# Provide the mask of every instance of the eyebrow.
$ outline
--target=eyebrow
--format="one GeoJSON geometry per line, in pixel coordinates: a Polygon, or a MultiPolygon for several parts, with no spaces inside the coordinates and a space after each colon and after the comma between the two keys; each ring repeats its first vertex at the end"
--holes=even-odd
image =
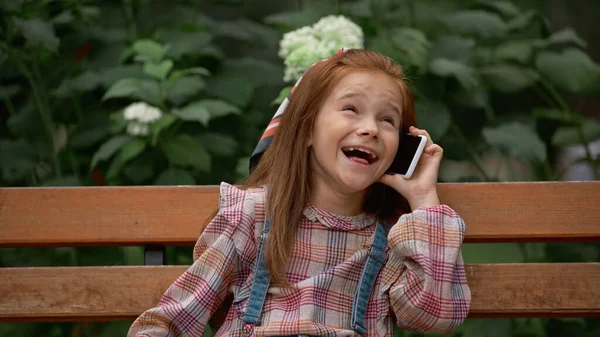
{"type": "MultiPolygon", "coordinates": [[[[338,101],[341,100],[349,98],[365,96],[363,93],[355,92],[351,91],[353,92],[348,92],[343,95],[339,98],[338,97],[338,101]]],[[[401,117],[403,116],[400,109],[395,105],[391,103],[386,104],[395,110],[401,117]]]]}

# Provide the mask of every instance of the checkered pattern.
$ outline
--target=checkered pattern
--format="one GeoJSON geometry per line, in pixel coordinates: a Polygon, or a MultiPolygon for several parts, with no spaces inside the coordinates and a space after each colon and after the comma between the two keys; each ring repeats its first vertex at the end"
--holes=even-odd
{"type": "MultiPolygon", "coordinates": [[[[271,287],[268,292],[260,324],[253,328],[246,328],[242,318],[250,291],[257,248],[256,243],[265,219],[263,189],[241,190],[224,182],[221,186],[220,211],[200,237],[194,249],[194,264],[169,287],[157,306],[143,313],[133,324],[127,336],[201,336],[210,317],[217,311],[228,294],[233,294],[234,300],[223,324],[215,336],[281,336],[303,334],[314,336],[351,336],[355,334],[350,326],[351,308],[361,270],[367,258],[368,248],[376,227],[375,218],[365,215],[351,217],[333,215],[311,206],[306,208],[303,219],[299,225],[297,239],[287,266],[287,277],[294,287],[288,288],[271,287]]],[[[465,319],[469,309],[471,296],[466,279],[461,252],[461,246],[466,228],[461,218],[446,205],[418,209],[400,218],[388,235],[388,261],[379,275],[368,305],[365,320],[368,336],[392,336],[392,324],[411,330],[425,332],[446,332],[455,328],[465,319]]]]}

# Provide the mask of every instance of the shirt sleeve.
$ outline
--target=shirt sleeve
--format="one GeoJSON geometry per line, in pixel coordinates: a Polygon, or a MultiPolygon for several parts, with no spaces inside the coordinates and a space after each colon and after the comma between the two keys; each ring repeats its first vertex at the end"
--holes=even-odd
{"type": "Polygon", "coordinates": [[[208,321],[231,291],[231,287],[243,282],[243,274],[247,273],[244,261],[246,253],[251,250],[254,244],[254,206],[250,194],[225,183],[221,183],[219,211],[200,236],[194,248],[194,263],[168,288],[156,307],[148,310],[140,315],[133,323],[128,333],[128,337],[175,337],[202,336],[208,321]]]}
{"type": "Polygon", "coordinates": [[[442,205],[417,209],[412,213],[403,215],[390,231],[388,236],[389,246],[388,261],[382,273],[382,281],[389,291],[389,300],[394,320],[399,327],[413,331],[429,333],[433,332],[444,333],[451,331],[461,324],[467,316],[471,301],[471,293],[467,283],[461,249],[466,227],[461,217],[448,206],[442,205]]]}

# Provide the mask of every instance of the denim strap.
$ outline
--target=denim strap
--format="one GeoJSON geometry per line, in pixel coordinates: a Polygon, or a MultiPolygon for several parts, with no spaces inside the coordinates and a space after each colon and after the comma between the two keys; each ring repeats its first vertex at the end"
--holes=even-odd
{"type": "Polygon", "coordinates": [[[367,331],[364,325],[364,320],[368,304],[369,298],[380,270],[386,262],[386,255],[385,251],[387,244],[387,232],[382,224],[378,221],[372,245],[369,250],[368,257],[362,272],[354,299],[352,308],[351,325],[356,332],[362,335],[366,334],[367,331]]]}
{"type": "Polygon", "coordinates": [[[270,223],[268,219],[265,222],[263,231],[258,242],[258,248],[255,262],[253,282],[245,314],[243,315],[242,320],[247,324],[256,325],[261,315],[262,310],[270,281],[270,276],[264,256],[264,252],[265,241],[270,228],[270,223]]]}

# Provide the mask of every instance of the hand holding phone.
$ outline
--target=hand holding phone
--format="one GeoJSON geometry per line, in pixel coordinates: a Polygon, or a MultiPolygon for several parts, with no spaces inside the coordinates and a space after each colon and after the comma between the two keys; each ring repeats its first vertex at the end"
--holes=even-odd
{"type": "Polygon", "coordinates": [[[390,173],[395,173],[401,175],[403,178],[408,179],[412,176],[422,154],[427,141],[426,137],[422,135],[414,136],[407,133],[401,135],[399,142],[398,150],[392,163],[387,172],[390,173]]]}

